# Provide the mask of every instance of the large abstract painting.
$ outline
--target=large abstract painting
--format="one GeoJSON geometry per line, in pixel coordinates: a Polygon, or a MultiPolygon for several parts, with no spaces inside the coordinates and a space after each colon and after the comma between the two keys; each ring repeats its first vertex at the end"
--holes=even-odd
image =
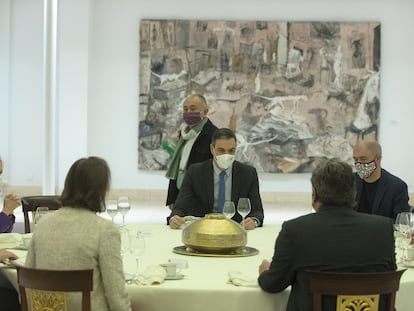
{"type": "Polygon", "coordinates": [[[138,169],[155,170],[166,170],[174,147],[169,140],[182,122],[182,101],[189,94],[197,93],[205,96],[209,105],[209,118],[219,127],[229,127],[236,131],[238,141],[237,159],[255,166],[259,172],[284,173],[295,173],[310,172],[320,159],[336,156],[351,163],[353,146],[360,138],[377,138],[378,132],[380,97],[380,22],[297,22],[253,21],[178,20],[141,20],[140,27],[139,105],[138,146],[139,150],[138,169]]]}

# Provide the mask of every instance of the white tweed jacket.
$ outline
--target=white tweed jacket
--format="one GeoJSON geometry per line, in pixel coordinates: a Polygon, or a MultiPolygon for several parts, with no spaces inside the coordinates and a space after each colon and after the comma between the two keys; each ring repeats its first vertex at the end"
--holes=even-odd
{"type": "MultiPolygon", "coordinates": [[[[45,216],[35,228],[26,259],[26,265],[33,268],[44,269],[72,270],[79,269],[93,269],[93,291],[91,295],[91,306],[93,311],[126,311],[131,310],[130,301],[125,285],[122,260],[120,253],[121,245],[120,233],[115,224],[86,209],[66,207],[62,208],[45,216]]],[[[80,293],[68,295],[70,301],[68,310],[80,310],[80,293]]]]}

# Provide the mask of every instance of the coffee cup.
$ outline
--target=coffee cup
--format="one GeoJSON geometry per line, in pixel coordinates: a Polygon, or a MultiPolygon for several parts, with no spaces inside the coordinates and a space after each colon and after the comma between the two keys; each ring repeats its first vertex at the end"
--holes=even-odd
{"type": "Polygon", "coordinates": [[[166,277],[169,278],[176,277],[180,272],[181,271],[180,266],[178,263],[169,262],[167,263],[159,264],[165,269],[166,273],[166,277]]]}
{"type": "Polygon", "coordinates": [[[173,263],[177,264],[180,270],[189,268],[188,261],[183,259],[170,258],[169,260],[168,258],[168,263],[173,263]]]}

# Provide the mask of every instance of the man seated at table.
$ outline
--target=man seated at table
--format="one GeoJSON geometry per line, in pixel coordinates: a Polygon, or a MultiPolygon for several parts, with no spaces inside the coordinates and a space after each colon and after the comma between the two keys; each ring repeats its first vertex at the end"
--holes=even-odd
{"type": "Polygon", "coordinates": [[[221,213],[223,210],[224,201],[232,201],[237,205],[239,198],[249,198],[251,203],[251,211],[243,221],[241,215],[236,212],[232,219],[244,226],[249,230],[263,225],[263,209],[261,199],[259,192],[259,186],[257,172],[254,167],[244,164],[238,161],[234,161],[236,149],[236,137],[234,132],[226,128],[222,128],[215,131],[212,137],[210,148],[213,158],[200,163],[195,163],[190,166],[184,179],[174,207],[168,220],[171,228],[175,229],[179,228],[185,222],[184,217],[189,215],[201,217],[209,213],[221,213]]]}
{"type": "Polygon", "coordinates": [[[353,208],[355,203],[355,181],[351,166],[337,159],[329,159],[319,164],[314,170],[311,177],[312,191],[312,205],[316,212],[284,222],[277,238],[273,257],[271,263],[264,259],[259,268],[259,285],[266,292],[275,293],[280,292],[291,285],[291,290],[287,307],[288,311],[312,310],[312,299],[309,288],[309,282],[306,274],[306,270],[350,272],[372,272],[391,271],[396,269],[394,250],[393,225],[391,219],[382,216],[359,213],[353,208]]]}
{"type": "Polygon", "coordinates": [[[353,157],[355,162],[356,174],[355,173],[357,196],[356,194],[357,208],[358,212],[381,215],[395,220],[398,213],[402,212],[406,212],[410,210],[407,184],[399,178],[391,174],[387,171],[381,168],[382,153],[380,144],[376,141],[372,140],[361,140],[355,146],[353,150],[353,157]]]}

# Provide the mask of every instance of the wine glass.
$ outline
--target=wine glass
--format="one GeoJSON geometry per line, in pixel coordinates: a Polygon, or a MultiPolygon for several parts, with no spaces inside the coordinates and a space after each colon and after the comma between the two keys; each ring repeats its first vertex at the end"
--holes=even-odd
{"type": "Polygon", "coordinates": [[[125,224],[125,215],[129,212],[130,208],[130,202],[128,197],[126,196],[120,196],[118,199],[118,210],[122,216],[123,218],[123,224],[125,224]]]}
{"type": "Polygon", "coordinates": [[[395,223],[398,225],[403,225],[408,226],[412,231],[414,228],[414,215],[410,212],[401,212],[397,214],[396,221],[395,223]]]}
{"type": "Polygon", "coordinates": [[[115,200],[108,200],[106,204],[106,210],[107,214],[111,217],[113,223],[115,217],[118,213],[118,208],[117,201],[115,200]]]}
{"type": "Polygon", "coordinates": [[[48,207],[40,206],[36,209],[34,220],[34,224],[37,225],[42,217],[45,215],[47,215],[49,211],[49,209],[48,207]]]}
{"type": "Polygon", "coordinates": [[[224,203],[223,210],[223,214],[229,219],[231,219],[235,214],[235,206],[234,202],[230,201],[225,201],[224,203]]]}
{"type": "Polygon", "coordinates": [[[131,242],[129,229],[124,226],[120,226],[119,228],[121,237],[121,255],[123,256],[128,252],[129,252],[131,246],[130,245],[131,242]]]}
{"type": "Polygon", "coordinates": [[[244,221],[245,217],[249,214],[251,210],[251,206],[250,199],[248,198],[239,198],[237,206],[237,212],[242,216],[243,226],[244,228],[244,221]]]}
{"type": "Polygon", "coordinates": [[[135,277],[139,276],[138,275],[139,269],[139,256],[143,255],[144,254],[146,245],[144,236],[143,235],[139,230],[137,233],[132,236],[131,235],[130,246],[130,253],[134,255],[135,256],[136,264],[136,272],[135,277]]]}
{"type": "Polygon", "coordinates": [[[402,261],[406,260],[407,256],[407,249],[409,246],[411,242],[411,232],[412,228],[413,218],[412,214],[409,212],[402,212],[398,214],[397,213],[396,221],[394,226],[396,231],[395,233],[396,237],[396,246],[400,248],[402,251],[402,261]]]}

